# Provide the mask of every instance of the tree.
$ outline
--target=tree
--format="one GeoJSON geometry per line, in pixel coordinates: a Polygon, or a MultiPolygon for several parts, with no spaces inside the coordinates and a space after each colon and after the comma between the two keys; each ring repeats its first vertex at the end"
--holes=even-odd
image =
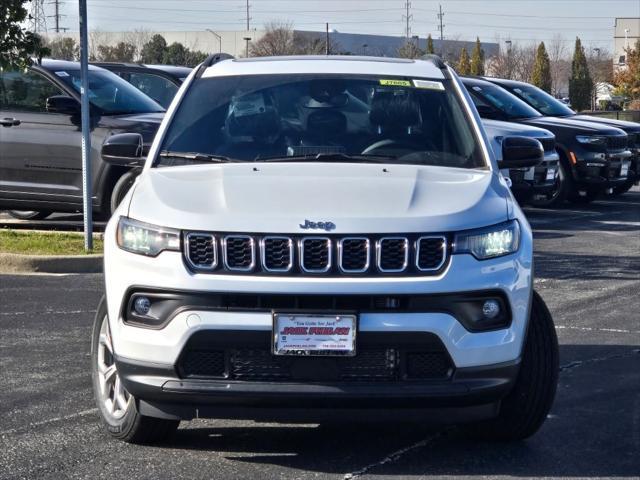
{"type": "Polygon", "coordinates": [[[101,45],[98,46],[98,60],[100,61],[133,62],[135,57],[136,51],[135,46],[125,42],[118,42],[115,46],[101,45]]]}
{"type": "Polygon", "coordinates": [[[407,39],[403,45],[397,50],[397,56],[401,58],[406,58],[413,59],[421,57],[424,53],[418,46],[415,41],[407,39]]]}
{"type": "Polygon", "coordinates": [[[60,37],[48,42],[48,48],[50,49],[52,58],[64,60],[75,61],[79,60],[79,46],[74,38],[70,37],[60,37]]]}
{"type": "Polygon", "coordinates": [[[168,46],[166,50],[161,63],[173,65],[179,65],[183,66],[188,64],[189,60],[189,51],[181,42],[175,42],[168,46]]]}
{"type": "Polygon", "coordinates": [[[591,95],[593,84],[589,71],[585,54],[580,38],[576,37],[575,47],[571,69],[571,76],[569,80],[569,97],[573,108],[578,111],[588,109],[591,103],[591,95]]]}
{"type": "Polygon", "coordinates": [[[484,52],[482,48],[480,42],[479,37],[477,37],[474,49],[471,57],[470,72],[472,75],[483,76],[485,75],[484,62],[484,52]]]}
{"type": "Polygon", "coordinates": [[[429,34],[427,38],[426,54],[435,54],[435,51],[433,41],[431,34],[429,34]]]}
{"type": "Polygon", "coordinates": [[[625,61],[626,66],[618,69],[614,77],[614,83],[616,86],[616,93],[623,95],[633,100],[640,100],[640,39],[635,44],[634,48],[627,48],[625,51],[626,56],[625,61]]]}
{"type": "Polygon", "coordinates": [[[27,31],[24,25],[29,17],[26,5],[29,0],[2,0],[2,11],[0,15],[0,69],[9,69],[24,68],[32,62],[31,58],[34,56],[39,59],[48,54],[48,49],[43,46],[43,41],[37,34],[27,31]]]}
{"type": "Polygon", "coordinates": [[[184,65],[190,67],[194,67],[202,62],[206,59],[208,55],[201,51],[195,50],[191,50],[187,49],[186,61],[184,65]]]}
{"type": "Polygon", "coordinates": [[[144,44],[141,51],[140,60],[142,63],[155,64],[159,64],[163,62],[167,47],[167,43],[163,36],[155,33],[148,42],[144,44]]]}
{"type": "Polygon", "coordinates": [[[567,57],[566,43],[561,34],[555,34],[549,44],[548,52],[550,59],[550,63],[552,83],[552,94],[556,96],[565,96],[568,86],[569,69],[570,67],[567,57]]]}
{"type": "Polygon", "coordinates": [[[469,75],[471,70],[470,60],[467,51],[464,46],[461,50],[459,60],[457,64],[456,70],[459,75],[469,75]]]}
{"type": "Polygon", "coordinates": [[[552,83],[549,57],[546,50],[544,42],[541,42],[537,49],[533,71],[531,77],[531,83],[547,92],[551,92],[552,83]]]}
{"type": "Polygon", "coordinates": [[[249,52],[251,56],[270,56],[293,55],[297,53],[294,38],[293,26],[288,23],[281,23],[273,22],[265,25],[265,34],[258,40],[251,42],[249,52]]]}

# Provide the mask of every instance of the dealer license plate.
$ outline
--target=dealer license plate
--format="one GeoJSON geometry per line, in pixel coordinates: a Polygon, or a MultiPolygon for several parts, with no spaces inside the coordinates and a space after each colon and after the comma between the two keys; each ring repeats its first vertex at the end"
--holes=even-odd
{"type": "Polygon", "coordinates": [[[357,316],[349,314],[303,314],[273,313],[273,354],[278,355],[319,356],[355,356],[357,316]]]}
{"type": "Polygon", "coordinates": [[[547,181],[556,179],[555,178],[555,169],[547,169],[546,175],[546,179],[547,181]]]}

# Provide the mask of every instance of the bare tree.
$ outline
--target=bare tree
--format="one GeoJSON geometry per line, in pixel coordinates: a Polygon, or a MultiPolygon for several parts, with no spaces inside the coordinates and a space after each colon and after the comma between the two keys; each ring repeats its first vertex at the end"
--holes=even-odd
{"type": "Polygon", "coordinates": [[[566,41],[561,34],[555,34],[548,45],[548,51],[551,69],[551,78],[552,82],[551,91],[553,95],[558,96],[568,91],[568,79],[570,72],[570,67],[569,54],[566,41]]]}
{"type": "Polygon", "coordinates": [[[97,29],[95,29],[89,32],[89,59],[93,61],[97,60],[101,56],[99,49],[100,46],[110,46],[113,42],[113,35],[111,32],[107,32],[97,29]]]}
{"type": "Polygon", "coordinates": [[[396,57],[414,59],[422,56],[426,53],[418,47],[417,42],[412,39],[407,39],[403,45],[399,47],[396,53],[396,57]]]}
{"type": "Polygon", "coordinates": [[[293,25],[289,23],[271,22],[265,26],[265,34],[258,40],[251,42],[249,52],[251,56],[268,56],[291,55],[296,54],[296,48],[294,42],[294,36],[293,25]]]}
{"type": "Polygon", "coordinates": [[[135,47],[135,61],[140,61],[140,56],[143,48],[146,43],[148,43],[151,38],[151,34],[149,31],[142,29],[136,29],[129,32],[124,32],[122,41],[135,47]]]}

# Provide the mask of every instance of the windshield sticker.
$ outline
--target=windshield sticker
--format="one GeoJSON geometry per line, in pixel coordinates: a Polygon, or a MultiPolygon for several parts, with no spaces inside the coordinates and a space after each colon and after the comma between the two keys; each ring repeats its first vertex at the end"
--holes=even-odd
{"type": "Polygon", "coordinates": [[[437,81],[421,80],[414,79],[413,81],[414,87],[424,89],[443,91],[445,90],[444,85],[440,82],[437,81]]]}
{"type": "Polygon", "coordinates": [[[387,86],[401,86],[410,87],[412,86],[411,82],[406,80],[384,79],[380,79],[380,85],[387,86]]]}
{"type": "Polygon", "coordinates": [[[519,88],[514,88],[514,91],[517,93],[522,93],[522,90],[519,88]]]}
{"type": "Polygon", "coordinates": [[[55,74],[60,77],[69,77],[70,75],[65,71],[56,71],[55,74]]]}
{"type": "Polygon", "coordinates": [[[482,88],[478,86],[474,86],[471,88],[475,91],[480,91],[478,92],[482,91],[482,88]]]}

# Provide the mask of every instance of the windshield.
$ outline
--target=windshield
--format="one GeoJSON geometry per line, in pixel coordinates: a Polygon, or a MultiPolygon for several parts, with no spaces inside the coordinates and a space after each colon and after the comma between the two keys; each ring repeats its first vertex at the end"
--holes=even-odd
{"type": "Polygon", "coordinates": [[[499,111],[503,114],[510,120],[537,117],[542,116],[537,111],[514,95],[503,89],[487,82],[481,84],[466,84],[467,89],[480,113],[483,116],[482,112],[483,108],[488,106],[499,111]]]}
{"type": "MultiPolygon", "coordinates": [[[[128,114],[159,112],[165,111],[162,106],[127,82],[112,72],[89,69],[89,99],[92,105],[97,106],[105,115],[128,114]]],[[[80,69],[76,70],[62,70],[54,72],[61,81],[72,87],[79,93],[81,84],[80,69]]]]}
{"type": "Polygon", "coordinates": [[[183,164],[187,153],[199,153],[189,157],[201,161],[207,156],[214,156],[229,161],[314,161],[348,161],[422,164],[466,168],[477,168],[487,166],[477,140],[449,81],[364,76],[294,74],[290,75],[255,75],[203,78],[195,80],[173,119],[163,142],[156,165],[167,166],[183,164]]]}
{"type": "Polygon", "coordinates": [[[541,89],[531,85],[520,86],[514,87],[506,87],[513,93],[523,100],[528,104],[543,114],[549,116],[568,116],[573,115],[576,113],[562,102],[541,89]]]}

